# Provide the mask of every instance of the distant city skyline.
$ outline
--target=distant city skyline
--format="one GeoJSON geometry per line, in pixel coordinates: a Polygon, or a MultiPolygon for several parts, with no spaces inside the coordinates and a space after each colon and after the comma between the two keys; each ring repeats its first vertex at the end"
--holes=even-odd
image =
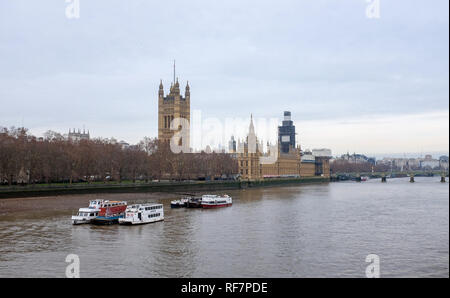
{"type": "Polygon", "coordinates": [[[363,153],[370,156],[385,156],[418,153],[448,152],[449,140],[448,1],[381,1],[381,18],[371,20],[365,15],[367,1],[278,1],[275,6],[273,1],[230,1],[214,4],[207,1],[174,1],[170,3],[91,1],[81,0],[80,19],[67,19],[65,13],[66,3],[17,1],[0,2],[0,106],[0,126],[23,126],[39,137],[48,129],[67,134],[69,129],[85,127],[90,130],[91,138],[104,137],[136,143],[144,137],[157,137],[158,86],[162,78],[166,91],[173,79],[173,59],[177,60],[177,76],[184,87],[188,80],[191,87],[191,110],[201,110],[204,116],[223,120],[227,117],[249,118],[251,113],[258,118],[278,118],[281,124],[283,111],[291,111],[297,134],[303,149],[330,148],[334,156],[349,152],[363,153]]]}

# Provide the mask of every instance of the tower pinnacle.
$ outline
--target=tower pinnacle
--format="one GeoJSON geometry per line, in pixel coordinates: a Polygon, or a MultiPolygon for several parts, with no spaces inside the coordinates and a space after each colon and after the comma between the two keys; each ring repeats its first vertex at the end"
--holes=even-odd
{"type": "Polygon", "coordinates": [[[173,77],[173,83],[175,84],[176,71],[176,67],[175,60],[174,58],[173,72],[174,70],[173,77]]]}
{"type": "Polygon", "coordinates": [[[164,91],[162,82],[162,78],[160,81],[159,90],[159,95],[160,97],[164,96],[164,91]]]}
{"type": "Polygon", "coordinates": [[[253,120],[252,113],[251,115],[251,119],[249,129],[249,134],[255,134],[253,120]]]}

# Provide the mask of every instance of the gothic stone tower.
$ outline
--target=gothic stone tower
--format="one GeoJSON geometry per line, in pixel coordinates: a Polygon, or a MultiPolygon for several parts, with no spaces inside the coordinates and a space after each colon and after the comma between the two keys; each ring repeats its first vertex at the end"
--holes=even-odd
{"type": "MultiPolygon", "coordinates": [[[[158,139],[160,140],[169,142],[172,137],[177,130],[170,130],[171,121],[177,118],[185,118],[190,124],[190,88],[188,82],[185,89],[185,98],[180,93],[178,77],[175,82],[171,84],[170,90],[168,95],[164,97],[164,90],[162,80],[159,86],[158,103],[158,139]]],[[[184,128],[187,129],[187,140],[181,140],[183,145],[188,144],[189,147],[190,141],[189,126],[184,128]]],[[[182,145],[181,143],[177,145],[182,145]]]]}
{"type": "Polygon", "coordinates": [[[262,143],[259,143],[256,135],[253,123],[253,119],[251,115],[249,130],[249,132],[246,140],[243,144],[239,144],[238,165],[239,171],[242,179],[254,180],[258,180],[262,178],[261,174],[261,170],[260,157],[262,154],[262,143]]]}

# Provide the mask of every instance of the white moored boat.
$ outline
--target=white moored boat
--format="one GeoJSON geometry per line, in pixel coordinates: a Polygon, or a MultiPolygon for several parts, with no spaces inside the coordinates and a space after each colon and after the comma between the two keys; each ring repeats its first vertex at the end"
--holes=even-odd
{"type": "Polygon", "coordinates": [[[162,204],[137,204],[128,206],[125,212],[125,216],[123,218],[119,218],[119,224],[143,224],[155,222],[164,220],[164,213],[162,204]]]}
{"type": "Polygon", "coordinates": [[[89,207],[85,208],[79,208],[77,215],[73,215],[71,219],[72,219],[72,224],[76,225],[79,224],[89,223],[98,216],[103,200],[93,200],[89,202],[89,207]]]}
{"type": "Polygon", "coordinates": [[[202,208],[210,208],[227,207],[232,205],[232,199],[230,196],[226,195],[203,195],[201,200],[201,204],[202,208]]]}

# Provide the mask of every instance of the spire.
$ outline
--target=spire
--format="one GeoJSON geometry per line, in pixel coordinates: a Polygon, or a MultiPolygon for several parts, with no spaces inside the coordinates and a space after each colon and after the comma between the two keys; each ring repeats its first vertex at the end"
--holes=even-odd
{"type": "Polygon", "coordinates": [[[175,60],[174,58],[173,72],[174,70],[173,77],[173,83],[175,84],[176,71],[176,67],[175,60]]]}
{"type": "Polygon", "coordinates": [[[251,119],[249,128],[249,132],[247,138],[248,153],[256,153],[257,151],[257,143],[258,141],[255,132],[253,122],[253,118],[251,114],[251,119]]]}
{"type": "Polygon", "coordinates": [[[162,78],[160,81],[159,90],[159,96],[164,96],[164,90],[162,82],[162,78]]]}
{"type": "Polygon", "coordinates": [[[190,90],[189,83],[187,82],[185,90],[185,97],[188,98],[190,97],[190,90]]]}
{"type": "Polygon", "coordinates": [[[252,113],[251,115],[251,119],[249,129],[249,134],[255,134],[254,129],[253,120],[252,113]]]}

